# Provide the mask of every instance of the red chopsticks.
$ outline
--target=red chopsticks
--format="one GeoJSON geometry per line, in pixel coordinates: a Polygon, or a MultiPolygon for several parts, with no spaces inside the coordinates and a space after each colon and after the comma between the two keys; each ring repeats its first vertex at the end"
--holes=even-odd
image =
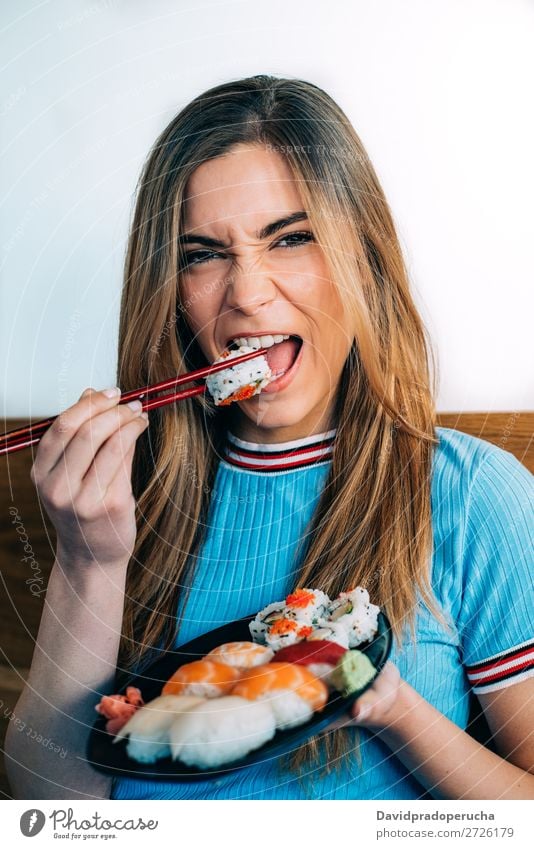
{"type": "MultiPolygon", "coordinates": [[[[136,399],[140,399],[186,383],[206,377],[228,367],[228,362],[223,361],[153,385],[129,391],[122,395],[118,404],[123,404],[136,399]]],[[[0,455],[15,452],[38,442],[57,417],[57,415],[21,428],[6,432],[0,436],[0,455]]],[[[142,409],[148,411],[181,400],[204,393],[207,386],[203,383],[194,387],[153,398],[145,398],[142,409]]],[[[230,359],[232,366],[264,354],[267,349],[263,348],[230,359]]]]}

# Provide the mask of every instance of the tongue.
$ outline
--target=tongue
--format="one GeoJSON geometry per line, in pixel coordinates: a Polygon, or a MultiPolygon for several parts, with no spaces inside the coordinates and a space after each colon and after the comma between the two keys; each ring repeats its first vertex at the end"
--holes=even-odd
{"type": "Polygon", "coordinates": [[[289,339],[279,343],[275,344],[268,349],[265,355],[270,368],[273,374],[287,371],[292,365],[296,358],[300,343],[293,339],[289,339]]]}

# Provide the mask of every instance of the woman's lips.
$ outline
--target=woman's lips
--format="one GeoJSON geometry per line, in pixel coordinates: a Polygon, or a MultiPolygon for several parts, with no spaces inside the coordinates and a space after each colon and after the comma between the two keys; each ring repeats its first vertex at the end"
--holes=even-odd
{"type": "Polygon", "coordinates": [[[295,360],[290,368],[282,375],[278,378],[272,381],[265,387],[261,391],[260,395],[264,393],[272,393],[279,392],[286,388],[295,376],[299,368],[303,353],[305,343],[303,340],[295,360]]]}

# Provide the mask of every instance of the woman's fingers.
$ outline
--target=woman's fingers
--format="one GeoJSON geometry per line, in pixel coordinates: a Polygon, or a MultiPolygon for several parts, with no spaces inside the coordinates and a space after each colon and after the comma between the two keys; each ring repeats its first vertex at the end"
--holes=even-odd
{"type": "Polygon", "coordinates": [[[104,443],[97,453],[89,470],[83,479],[78,501],[78,507],[83,510],[84,502],[95,505],[108,499],[110,508],[116,500],[120,505],[131,493],[131,468],[137,439],[147,426],[148,422],[144,417],[140,416],[122,426],[111,436],[104,443]]]}
{"type": "Polygon", "coordinates": [[[400,681],[400,674],[396,666],[388,661],[370,688],[354,701],[348,713],[333,722],[326,730],[328,731],[343,727],[358,726],[374,728],[378,728],[384,725],[387,717],[396,699],[400,681]]]}
{"type": "Polygon", "coordinates": [[[32,479],[36,482],[45,478],[55,467],[66,449],[82,426],[94,416],[117,406],[120,396],[120,391],[112,395],[113,390],[104,390],[98,393],[88,387],[77,402],[66,410],[58,415],[55,420],[40,439],[36,458],[32,468],[32,479]]]}
{"type": "Polygon", "coordinates": [[[49,484],[52,488],[56,477],[64,481],[64,475],[68,475],[70,494],[75,496],[82,488],[85,477],[91,469],[94,459],[106,441],[121,431],[124,426],[136,420],[144,421],[140,416],[142,408],[140,402],[136,402],[137,406],[134,410],[128,405],[119,405],[115,403],[112,408],[99,412],[99,401],[92,407],[93,413],[78,428],[75,435],[69,442],[62,455],[49,473],[49,484]]]}

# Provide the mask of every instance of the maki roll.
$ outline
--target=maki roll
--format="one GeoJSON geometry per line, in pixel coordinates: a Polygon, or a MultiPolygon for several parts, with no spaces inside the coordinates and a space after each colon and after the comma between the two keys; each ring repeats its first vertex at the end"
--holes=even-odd
{"type": "MultiPolygon", "coordinates": [[[[219,406],[228,405],[234,401],[244,400],[257,394],[274,378],[264,354],[257,357],[208,375],[206,379],[206,386],[213,398],[215,405],[219,406]]],[[[238,357],[255,350],[256,349],[244,345],[232,351],[225,350],[215,362],[216,363],[238,357]]]]}
{"type": "Polygon", "coordinates": [[[191,696],[164,695],[154,699],[139,709],[119,731],[112,742],[116,743],[125,737],[129,737],[126,748],[129,756],[141,763],[153,763],[158,759],[170,756],[169,737],[169,730],[174,721],[183,713],[193,707],[204,702],[202,698],[191,696]]]}
{"type": "Polygon", "coordinates": [[[349,648],[354,648],[372,639],[378,628],[378,615],[380,611],[379,607],[370,603],[368,592],[361,587],[357,587],[347,593],[342,593],[329,605],[327,622],[341,627],[347,635],[349,648]]]}
{"type": "Polygon", "coordinates": [[[319,590],[303,588],[299,588],[285,598],[285,616],[296,620],[304,624],[316,626],[319,620],[325,616],[330,604],[330,600],[327,594],[319,590]]]}
{"type": "Polygon", "coordinates": [[[278,618],[268,630],[265,637],[266,645],[271,648],[275,652],[286,646],[290,646],[308,637],[313,632],[313,627],[299,622],[289,618],[278,618]]]}
{"type": "Polygon", "coordinates": [[[332,622],[328,620],[319,620],[318,625],[307,638],[307,641],[327,641],[336,643],[345,649],[349,649],[349,636],[345,627],[337,622],[332,622]]]}
{"type": "Polygon", "coordinates": [[[182,714],[170,727],[169,734],[171,754],[174,759],[178,758],[185,764],[203,769],[215,768],[245,756],[249,752],[260,747],[274,736],[276,728],[273,714],[268,704],[251,701],[236,695],[229,695],[203,703],[182,714]]]}
{"type": "Polygon", "coordinates": [[[268,605],[257,614],[254,620],[249,623],[249,628],[253,641],[260,644],[265,645],[266,641],[266,636],[269,629],[276,621],[284,617],[285,602],[275,602],[268,605]]]}

